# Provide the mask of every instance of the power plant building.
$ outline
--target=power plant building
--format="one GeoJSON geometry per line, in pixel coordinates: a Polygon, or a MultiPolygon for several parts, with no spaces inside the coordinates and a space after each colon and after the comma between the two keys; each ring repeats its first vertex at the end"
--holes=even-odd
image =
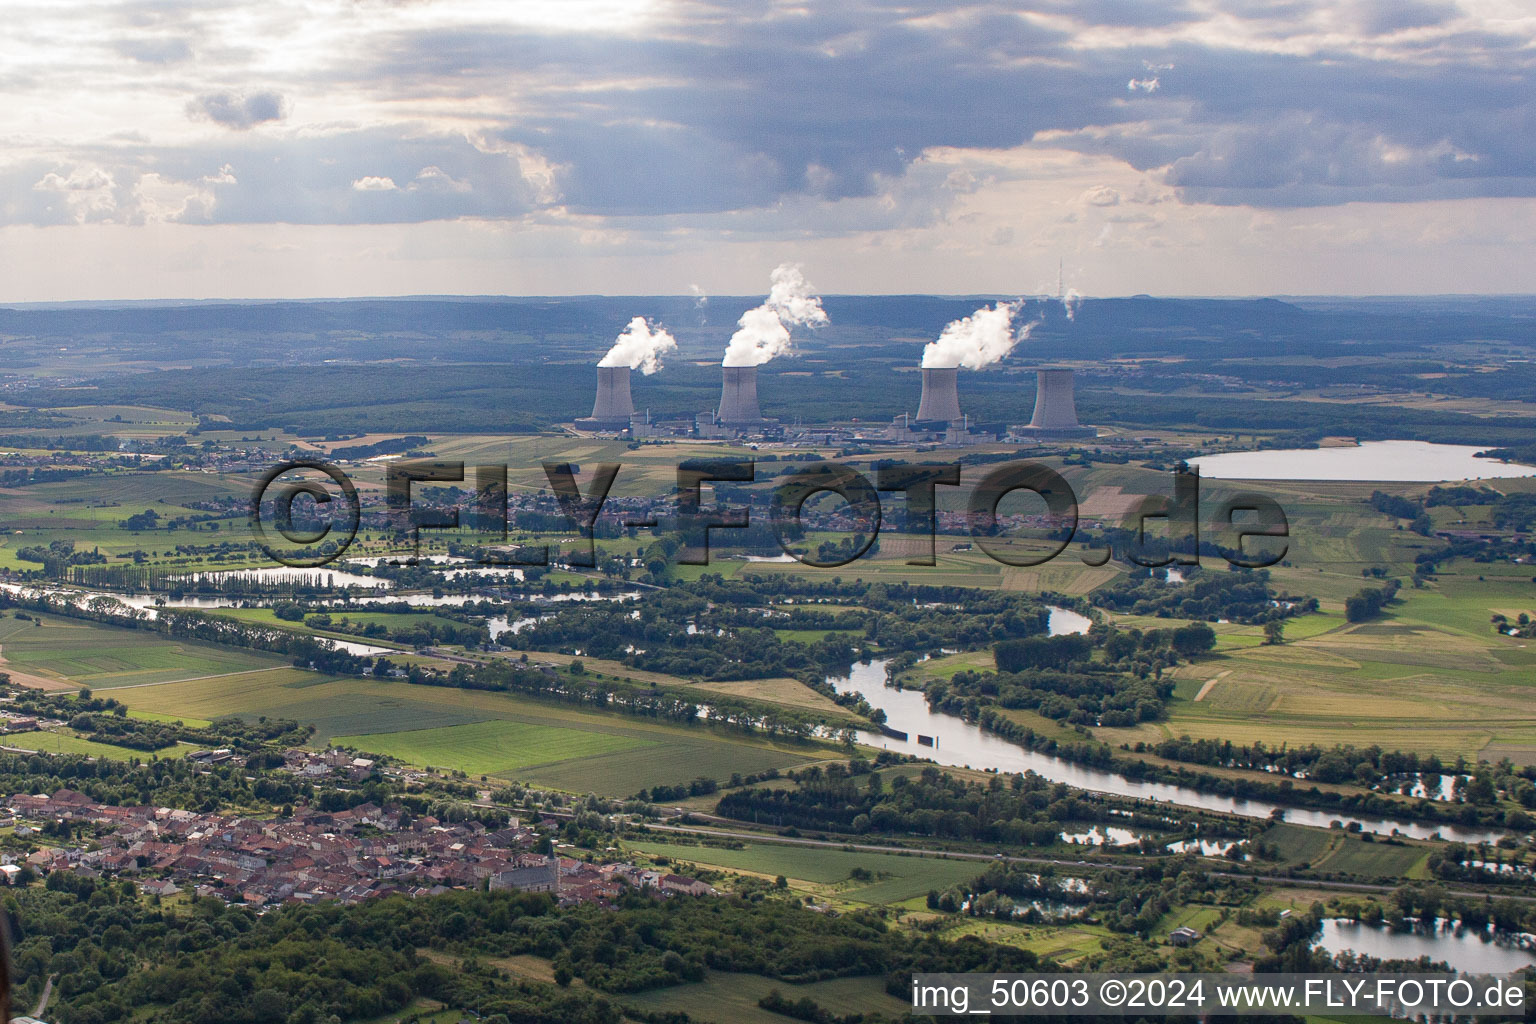
{"type": "Polygon", "coordinates": [[[715,417],[718,424],[737,430],[749,430],[768,426],[772,422],[762,417],[757,394],[757,366],[726,367],[722,368],[722,389],[721,400],[715,417]]]}
{"type": "Polygon", "coordinates": [[[599,431],[622,431],[630,428],[635,412],[630,389],[631,368],[627,366],[599,367],[597,392],[591,417],[576,420],[575,425],[580,429],[599,431]]]}
{"type": "Polygon", "coordinates": [[[1042,368],[1037,371],[1037,384],[1036,397],[1032,419],[1028,425],[1020,429],[1022,433],[1051,437],[1094,437],[1097,433],[1094,428],[1082,426],[1078,420],[1075,406],[1074,375],[1072,369],[1042,368]]]}
{"type": "Polygon", "coordinates": [[[922,391],[915,422],[920,425],[953,424],[962,420],[958,394],[958,368],[954,367],[922,368],[922,391]]]}

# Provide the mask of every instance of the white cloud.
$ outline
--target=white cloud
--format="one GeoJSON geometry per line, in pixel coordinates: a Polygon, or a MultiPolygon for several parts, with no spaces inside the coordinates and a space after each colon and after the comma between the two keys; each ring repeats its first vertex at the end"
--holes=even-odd
{"type": "MultiPolygon", "coordinates": [[[[981,281],[1012,294],[996,264],[1041,255],[1054,281],[1054,251],[1096,252],[1105,275],[1083,285],[1151,290],[1128,257],[1191,245],[1231,246],[1219,277],[1235,282],[1246,251],[1214,226],[1257,209],[1285,213],[1265,235],[1315,245],[1317,235],[1285,228],[1292,209],[1386,231],[1406,211],[1463,203],[1468,229],[1504,238],[1503,200],[1536,197],[1535,15],[1515,0],[1178,0],[1040,0],[1025,18],[987,4],[915,0],[898,20],[871,0],[823,8],[594,0],[583,6],[366,0],[297,12],[287,0],[83,8],[26,7],[0,45],[0,73],[9,101],[0,112],[0,225],[237,225],[265,253],[295,224],[323,225],[346,239],[375,224],[461,224],[477,238],[554,237],[623,276],[594,281],[579,261],[564,265],[588,290],[629,291],[664,268],[716,291],[751,290],[762,266],[822,248],[850,284],[816,271],[829,288],[981,281]],[[1142,203],[1157,215],[1125,214],[1142,203]]],[[[1422,245],[1371,257],[1438,268],[1448,281],[1461,269],[1422,245]]],[[[1272,248],[1277,281],[1307,261],[1272,248]]],[[[360,248],[383,274],[388,246],[360,248]]],[[[398,237],[444,237],[428,227],[398,237]]]]}

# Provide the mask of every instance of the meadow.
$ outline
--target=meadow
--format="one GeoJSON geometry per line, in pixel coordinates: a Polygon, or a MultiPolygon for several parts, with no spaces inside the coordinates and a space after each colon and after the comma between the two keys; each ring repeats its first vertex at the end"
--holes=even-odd
{"type": "Polygon", "coordinates": [[[259,652],[168,638],[152,631],[118,628],[80,619],[35,614],[28,620],[10,616],[0,617],[0,670],[14,672],[20,682],[32,678],[53,688],[109,689],[228,674],[284,664],[281,658],[259,652]]]}
{"type": "Polygon", "coordinates": [[[294,668],[276,668],[233,675],[128,689],[114,694],[135,712],[211,718],[226,714],[288,718],[316,725],[314,744],[345,742],[367,752],[389,754],[414,765],[453,768],[477,775],[608,796],[628,796],[645,787],[685,783],[700,775],[716,778],[774,768],[784,769],[826,757],[832,750],[818,745],[783,743],[701,722],[685,725],[575,708],[567,705],[500,693],[414,685],[401,681],[333,677],[294,668]]]}
{"type": "Polygon", "coordinates": [[[758,1001],[775,989],[790,1000],[809,998],[828,1011],[841,1016],[879,1011],[897,1019],[910,1011],[910,1004],[885,992],[883,978],[869,977],[841,978],[795,985],[751,974],[710,972],[703,982],[619,996],[617,1002],[650,1013],[683,1012],[694,1020],[719,1024],[784,1024],[786,1017],[759,1008],[758,1001]]]}
{"type": "Polygon", "coordinates": [[[111,760],[126,761],[136,759],[143,761],[180,758],[200,747],[193,744],[183,743],[151,752],[84,739],[66,730],[52,730],[17,734],[4,737],[5,748],[55,754],[78,754],[111,760]]]}
{"type": "Polygon", "coordinates": [[[634,668],[618,661],[552,652],[520,651],[515,654],[502,653],[493,656],[507,660],[520,659],[526,654],[528,661],[564,667],[579,661],[588,674],[629,683],[642,683],[665,689],[677,689],[691,693],[694,699],[707,699],[709,694],[717,694],[755,703],[777,705],[818,713],[828,722],[855,722],[855,717],[828,698],[793,678],[783,677],[748,680],[713,681],[693,681],[663,673],[634,668]]]}
{"type": "MultiPolygon", "coordinates": [[[[1323,613],[1286,621],[1285,642],[1265,645],[1258,627],[1219,626],[1216,651],[1174,671],[1175,687],[1166,720],[1126,729],[1096,729],[1100,737],[1118,743],[1184,735],[1244,742],[1370,746],[1496,760],[1507,756],[1517,763],[1536,763],[1536,716],[1529,699],[1536,680],[1536,651],[1527,641],[1496,635],[1488,624],[1490,609],[1522,610],[1536,604],[1536,587],[1530,583],[1478,581],[1462,570],[1437,578],[1421,590],[1406,586],[1384,617],[1351,625],[1326,601],[1323,613]]],[[[1124,626],[1167,625],[1169,621],[1116,616],[1124,626]]]]}
{"type": "Polygon", "coordinates": [[[834,898],[854,903],[891,904],[925,896],[930,889],[941,890],[970,880],[985,870],[986,865],[974,860],[956,860],[767,843],[748,843],[741,849],[676,844],[647,838],[625,840],[625,845],[651,856],[666,856],[673,861],[723,869],[773,880],[783,874],[793,888],[821,898],[834,898]],[[853,878],[854,869],[864,869],[871,877],[853,878]]]}

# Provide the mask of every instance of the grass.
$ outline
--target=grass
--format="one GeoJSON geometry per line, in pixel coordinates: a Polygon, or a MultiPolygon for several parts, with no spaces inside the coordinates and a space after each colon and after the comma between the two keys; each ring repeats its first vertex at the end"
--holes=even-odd
{"type": "Polygon", "coordinates": [[[229,673],[282,664],[281,658],[259,652],[169,638],[152,631],[127,629],[78,619],[35,615],[32,621],[10,618],[0,619],[0,652],[6,665],[20,672],[94,689],[106,689],[229,673]]]}
{"type": "Polygon", "coordinates": [[[970,880],[985,871],[986,864],[976,861],[845,851],[833,848],[751,843],[739,850],[702,846],[686,846],[648,840],[627,840],[624,845],[650,855],[663,855],[679,861],[772,879],[783,874],[794,888],[820,896],[834,896],[847,901],[872,904],[897,903],[970,880]],[[871,873],[871,879],[856,879],[851,876],[857,867],[871,873]]]}
{"type": "Polygon", "coordinates": [[[717,779],[774,768],[785,770],[825,755],[823,747],[777,742],[703,723],[688,725],[595,711],[503,693],[411,685],[407,682],[333,677],[291,668],[274,669],[121,690],[114,694],[136,712],[209,719],[229,714],[291,718],[318,726],[313,743],[323,744],[340,737],[364,749],[393,754],[390,745],[409,761],[451,768],[456,757],[463,770],[575,792],[595,792],[605,796],[629,796],[647,787],[685,783],[701,775],[717,779]],[[523,756],[517,747],[501,749],[506,743],[532,743],[540,733],[559,739],[534,745],[538,760],[523,756]],[[455,740],[475,740],[474,750],[458,750],[455,740]],[[484,722],[484,730],[454,731],[484,722]],[[572,756],[569,743],[583,744],[572,756]]]}
{"type": "Polygon", "coordinates": [[[649,1013],[682,1012],[694,1020],[725,1024],[784,1024],[788,1018],[762,1009],[756,1004],[774,988],[790,1000],[809,998],[825,1009],[839,1016],[880,1012],[894,1019],[902,1018],[911,1011],[910,1003],[886,993],[883,978],[873,977],[840,978],[795,985],[752,974],[710,972],[703,982],[612,997],[619,1004],[649,1013]]]}
{"type": "Polygon", "coordinates": [[[1279,865],[1286,867],[1309,867],[1320,872],[1347,874],[1369,879],[1396,879],[1425,877],[1430,846],[1410,843],[1399,845],[1378,841],[1368,842],[1359,837],[1342,831],[1313,829],[1282,823],[1271,827],[1263,836],[1263,841],[1275,845],[1280,855],[1279,865]]]}
{"type": "Polygon", "coordinates": [[[1377,746],[1453,757],[1458,755],[1536,763],[1536,717],[1530,703],[1536,645],[1495,635],[1487,624],[1490,606],[1518,608],[1536,598],[1536,585],[1448,577],[1423,590],[1404,588],[1386,616],[1368,623],[1348,624],[1334,611],[1287,621],[1286,642],[1273,647],[1239,639],[1237,634],[1255,627],[1236,627],[1220,632],[1215,653],[1174,670],[1175,689],[1167,721],[1095,732],[1113,744],[1183,735],[1245,743],[1377,746]]]}
{"type": "Polygon", "coordinates": [[[774,629],[774,633],[782,641],[809,645],[819,642],[828,636],[847,642],[853,642],[864,635],[862,630],[844,629],[830,629],[826,630],[806,629],[774,629]]]}
{"type": "Polygon", "coordinates": [[[191,728],[206,728],[212,725],[213,721],[186,716],[181,716],[144,711],[128,711],[128,717],[148,721],[163,722],[184,725],[191,728]]]}
{"type": "Polygon", "coordinates": [[[145,761],[155,758],[164,759],[179,758],[199,747],[182,742],[175,746],[152,752],[87,740],[69,732],[61,731],[45,731],[20,734],[7,738],[6,746],[57,754],[80,754],[104,759],[125,761],[135,758],[145,761]]]}
{"type": "Polygon", "coordinates": [[[550,727],[502,720],[493,720],[462,725],[376,734],[335,737],[333,742],[388,755],[416,765],[448,768],[472,774],[495,774],[545,764],[653,745],[647,741],[602,732],[550,727]]]}
{"type": "MultiPolygon", "coordinates": [[[[513,655],[499,655],[510,660],[526,656],[531,661],[563,666],[579,660],[587,672],[626,682],[643,683],[662,688],[675,688],[716,693],[768,704],[777,704],[821,713],[826,719],[841,721],[852,720],[853,716],[830,699],[794,679],[786,677],[753,680],[693,682],[674,675],[634,668],[616,660],[574,656],[553,652],[520,651],[513,655]]],[[[694,699],[703,699],[701,694],[694,699]]]]}

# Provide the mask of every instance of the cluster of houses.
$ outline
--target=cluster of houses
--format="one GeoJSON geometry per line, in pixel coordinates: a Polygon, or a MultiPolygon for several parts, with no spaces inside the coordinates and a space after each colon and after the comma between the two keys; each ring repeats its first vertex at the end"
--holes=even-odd
{"type": "MultiPolygon", "coordinates": [[[[68,788],[49,795],[15,795],[5,800],[21,834],[36,834],[24,822],[86,823],[97,836],[88,846],[42,846],[25,857],[25,864],[42,873],[65,870],[91,875],[136,877],[145,892],[171,896],[191,886],[199,893],[259,908],[280,903],[336,899],[351,902],[388,894],[431,895],[454,888],[514,889],[554,894],[562,903],[613,903],[625,887],[648,888],[665,895],[711,895],[716,890],[698,879],[656,872],[627,863],[594,864],[564,856],[534,852],[538,833],[516,822],[496,831],[475,822],[446,823],[430,816],[411,818],[402,808],[366,804],[336,813],[300,808],[294,817],[260,820],[166,808],[105,806],[68,788]]],[[[4,875],[12,879],[21,870],[13,863],[4,875]]]]}

